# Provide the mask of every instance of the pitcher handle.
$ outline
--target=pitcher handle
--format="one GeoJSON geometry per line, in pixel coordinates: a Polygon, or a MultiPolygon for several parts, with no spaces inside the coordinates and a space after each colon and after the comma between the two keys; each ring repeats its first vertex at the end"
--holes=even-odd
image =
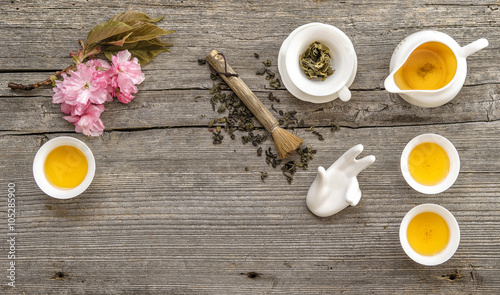
{"type": "Polygon", "coordinates": [[[466,57],[488,46],[489,44],[488,40],[484,38],[482,38],[480,39],[475,41],[463,47],[462,48],[463,53],[464,57],[466,57]]]}

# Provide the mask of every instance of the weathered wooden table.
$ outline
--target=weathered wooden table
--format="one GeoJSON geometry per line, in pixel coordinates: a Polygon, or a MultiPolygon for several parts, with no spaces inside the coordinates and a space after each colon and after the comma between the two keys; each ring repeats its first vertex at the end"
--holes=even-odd
{"type": "MultiPolygon", "coordinates": [[[[190,1],[14,1],[0,2],[0,172],[1,208],[0,278],[2,294],[262,294],[471,293],[500,293],[500,144],[500,71],[499,66],[500,10],[498,1],[190,1]],[[27,92],[8,90],[7,82],[33,83],[70,64],[68,53],[78,49],[77,39],[84,39],[91,27],[128,8],[156,16],[166,15],[158,26],[178,31],[163,40],[175,43],[170,53],[163,53],[143,69],[146,77],[136,98],[130,104],[108,103],[102,117],[107,131],[97,139],[74,133],[72,125],[63,120],[58,105],[52,104],[50,87],[27,92]],[[296,110],[301,125],[293,131],[318,151],[308,170],[299,170],[290,186],[278,168],[274,169],[257,156],[254,146],[226,137],[221,145],[213,145],[207,122],[220,114],[211,110],[209,89],[212,85],[208,68],[196,62],[214,49],[224,52],[233,67],[270,109],[269,91],[282,100],[273,106],[284,111],[296,110]],[[293,97],[284,87],[273,91],[264,77],[255,75],[263,59],[272,59],[274,72],[281,43],[296,26],[315,21],[336,25],[350,37],[358,54],[358,73],[351,89],[354,97],[347,103],[338,100],[320,105],[303,102],[293,97]],[[453,101],[434,110],[415,107],[383,89],[391,55],[397,44],[410,33],[427,29],[443,31],[464,45],[484,36],[491,46],[467,58],[469,69],[465,87],[453,101]],[[63,135],[79,138],[90,146],[98,163],[94,181],[85,193],[69,201],[49,198],[36,186],[32,174],[32,162],[37,149],[48,139],[63,135]],[[436,203],[449,209],[460,223],[462,239],[454,258],[439,266],[424,267],[407,258],[399,243],[399,224],[408,210],[421,203],[436,203]],[[319,165],[329,166],[346,150],[359,142],[366,147],[362,155],[374,154],[378,160],[358,177],[364,196],[357,207],[351,207],[330,218],[317,218],[305,207],[305,196],[319,165]],[[455,184],[448,191],[435,195],[421,195],[406,184],[399,170],[400,153],[410,138],[423,133],[439,133],[454,143],[461,157],[461,172],[455,184]],[[9,237],[7,210],[8,183],[15,183],[16,195],[15,260],[9,259],[9,237]],[[10,260],[15,262],[15,289],[7,285],[10,260]],[[325,136],[325,141],[306,131],[312,125],[325,136]],[[342,126],[338,132],[329,132],[333,122],[342,126]],[[270,174],[263,184],[261,172],[270,174]]],[[[269,139],[261,147],[275,147],[269,139]]]]}

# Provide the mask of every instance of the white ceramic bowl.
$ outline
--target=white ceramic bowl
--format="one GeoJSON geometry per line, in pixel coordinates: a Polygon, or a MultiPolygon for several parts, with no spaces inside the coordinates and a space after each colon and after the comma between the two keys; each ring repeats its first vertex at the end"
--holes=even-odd
{"type": "Polygon", "coordinates": [[[86,144],[76,138],[63,136],[52,139],[47,142],[40,148],[35,156],[33,163],[33,173],[35,181],[41,190],[49,196],[59,199],[68,199],[77,196],[85,191],[92,182],[95,172],[95,160],[91,150],[86,144]],[[86,176],[80,185],[71,189],[63,189],[53,186],[46,178],[44,170],[44,163],[49,153],[56,148],[60,146],[66,146],[64,145],[72,146],[80,150],[85,155],[88,165],[88,171],[86,176]]]}
{"type": "Polygon", "coordinates": [[[415,207],[408,212],[403,219],[400,226],[399,236],[402,247],[405,252],[411,259],[420,264],[428,266],[438,265],[443,263],[450,259],[455,253],[458,248],[460,240],[460,231],[458,223],[453,215],[444,207],[434,204],[422,204],[415,207]],[[437,214],[444,218],[448,226],[450,233],[449,241],[444,250],[437,254],[432,256],[427,256],[417,253],[410,245],[407,238],[407,231],[410,221],[417,215],[424,212],[432,212],[437,214]]]}
{"type": "Polygon", "coordinates": [[[460,161],[458,153],[453,144],[448,140],[442,136],[435,134],[422,134],[412,139],[406,146],[403,151],[400,164],[403,177],[410,186],[417,191],[426,194],[435,194],[440,193],[448,189],[456,180],[459,174],[460,166],[460,161]],[[450,168],[448,174],[444,180],[437,184],[431,186],[423,185],[414,180],[409,171],[408,164],[409,153],[418,145],[426,142],[432,142],[438,144],[446,151],[450,161],[450,168]]]}
{"type": "Polygon", "coordinates": [[[339,29],[334,26],[323,24],[305,27],[301,30],[291,39],[290,44],[285,54],[285,62],[287,71],[292,83],[304,93],[315,96],[327,96],[335,93],[339,93],[339,97],[345,101],[350,100],[350,93],[346,85],[354,70],[355,66],[356,57],[353,45],[349,38],[339,29]],[[332,67],[335,72],[324,80],[318,79],[308,79],[304,72],[300,67],[299,62],[300,55],[316,40],[329,48],[332,59],[332,67]]]}

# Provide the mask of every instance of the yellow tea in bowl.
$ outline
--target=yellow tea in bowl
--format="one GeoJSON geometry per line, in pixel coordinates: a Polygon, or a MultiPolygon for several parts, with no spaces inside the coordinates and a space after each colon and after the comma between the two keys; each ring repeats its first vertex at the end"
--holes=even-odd
{"type": "Polygon", "coordinates": [[[450,237],[450,231],[445,219],[438,214],[433,212],[424,212],[415,216],[410,222],[407,229],[407,237],[409,245],[413,248],[413,250],[419,254],[429,256],[436,255],[447,247],[450,237]]]}
{"type": "Polygon", "coordinates": [[[72,137],[61,136],[52,139],[43,144],[37,152],[33,161],[33,176],[36,183],[43,192],[52,197],[58,199],[69,199],[77,196],[84,192],[89,186],[94,178],[96,167],[95,159],[91,150],[84,142],[72,137]]]}
{"type": "Polygon", "coordinates": [[[425,194],[436,194],[445,191],[454,183],[458,176],[460,168],[460,159],[457,150],[451,142],[442,136],[435,134],[422,134],[412,139],[405,147],[402,154],[400,163],[403,176],[407,183],[414,189],[425,194]]]}
{"type": "Polygon", "coordinates": [[[401,90],[436,90],[442,88],[452,81],[457,69],[457,60],[452,50],[447,46],[438,42],[427,42],[417,47],[410,55],[404,64],[394,75],[394,81],[401,90]]]}
{"type": "Polygon", "coordinates": [[[420,264],[429,266],[438,265],[447,261],[454,255],[458,248],[460,241],[460,229],[457,221],[453,215],[444,207],[434,204],[421,204],[411,209],[404,217],[400,226],[399,236],[401,245],[404,251],[411,259],[420,264]]]}
{"type": "Polygon", "coordinates": [[[450,169],[450,160],[446,151],[439,144],[432,142],[424,142],[414,147],[411,151],[408,158],[408,167],[411,177],[420,184],[430,186],[435,185],[443,181],[447,176],[450,169]]]}
{"type": "Polygon", "coordinates": [[[88,163],[86,158],[82,151],[75,147],[68,145],[63,145],[55,148],[48,154],[44,164],[44,171],[48,181],[55,186],[62,189],[71,189],[76,187],[82,183],[86,176],[88,171],[88,163]]]}

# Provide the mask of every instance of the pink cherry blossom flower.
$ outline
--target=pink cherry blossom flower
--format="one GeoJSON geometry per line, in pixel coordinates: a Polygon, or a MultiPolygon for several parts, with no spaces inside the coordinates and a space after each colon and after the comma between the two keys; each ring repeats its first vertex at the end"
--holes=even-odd
{"type": "Polygon", "coordinates": [[[97,136],[101,135],[105,127],[100,117],[101,114],[104,110],[104,104],[100,104],[96,105],[91,105],[87,108],[87,112],[81,116],[68,116],[62,117],[69,122],[74,123],[75,127],[75,132],[84,134],[88,136],[97,136]]]}
{"type": "Polygon", "coordinates": [[[110,77],[104,73],[111,66],[105,60],[90,60],[85,63],[77,64],[77,71],[69,71],[69,75],[65,73],[62,74],[63,80],[59,80],[55,81],[56,87],[53,88],[54,93],[53,98],[54,103],[66,104],[61,106],[61,110],[66,113],[69,113],[73,116],[82,116],[91,103],[98,104],[113,100],[111,94],[110,77]]]}
{"type": "MultiPolygon", "coordinates": [[[[61,81],[62,80],[56,80],[55,83],[56,87],[53,88],[54,93],[52,97],[53,97],[53,103],[63,103],[65,100],[65,91],[63,91],[64,85],[64,80],[61,81]]],[[[64,79],[68,76],[67,75],[66,73],[62,73],[61,76],[64,79]]]]}
{"type": "Polygon", "coordinates": [[[111,101],[114,95],[123,103],[129,103],[134,97],[138,90],[136,86],[144,81],[144,75],[138,62],[137,58],[131,59],[131,53],[125,50],[112,57],[112,65],[103,60],[97,59],[91,59],[84,63],[78,63],[75,71],[70,71],[61,74],[62,80],[55,81],[56,87],[53,88],[53,102],[60,104],[61,111],[69,116],[62,117],[75,125],[75,131],[90,136],[100,136],[105,128],[100,116],[104,109],[104,102],[111,101]]]}
{"type": "Polygon", "coordinates": [[[81,63],[77,65],[77,71],[69,71],[70,74],[63,81],[64,85],[63,90],[66,96],[66,103],[73,105],[79,104],[86,105],[89,101],[95,104],[101,104],[112,99],[112,98],[108,90],[108,84],[104,74],[101,78],[101,71],[97,70],[94,66],[88,66],[85,64],[81,63]]]}
{"type": "Polygon", "coordinates": [[[71,105],[64,103],[61,104],[61,111],[65,114],[69,114],[72,116],[80,116],[84,114],[87,111],[88,107],[92,105],[89,101],[89,103],[85,105],[79,105],[81,104],[75,105],[71,105]]]}
{"type": "MultiPolygon", "coordinates": [[[[106,71],[111,67],[109,63],[103,60],[99,59],[92,59],[85,63],[87,67],[95,69],[92,74],[94,79],[94,85],[101,89],[106,91],[108,95],[106,101],[112,101],[112,89],[110,83],[111,78],[106,71]]],[[[90,100],[97,105],[99,102],[90,100]]]]}
{"type": "Polygon", "coordinates": [[[130,59],[132,54],[127,50],[118,52],[117,56],[112,56],[112,66],[108,71],[108,73],[111,77],[111,85],[114,97],[115,95],[119,101],[126,104],[130,102],[134,97],[134,95],[138,90],[136,86],[144,81],[145,77],[141,70],[141,68],[137,58],[130,59]]]}
{"type": "Polygon", "coordinates": [[[89,67],[94,67],[95,69],[96,70],[105,71],[111,67],[109,63],[107,61],[100,59],[89,59],[85,64],[89,67]]]}
{"type": "Polygon", "coordinates": [[[65,114],[68,114],[75,115],[70,113],[72,113],[73,106],[70,105],[63,102],[60,107],[62,112],[65,114]]]}

